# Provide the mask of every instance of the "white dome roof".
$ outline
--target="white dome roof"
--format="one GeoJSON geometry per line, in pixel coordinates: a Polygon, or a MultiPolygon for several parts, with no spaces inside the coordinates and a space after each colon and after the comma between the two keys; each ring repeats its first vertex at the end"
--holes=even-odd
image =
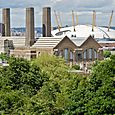
{"type": "Polygon", "coordinates": [[[94,27],[94,31],[92,31],[92,25],[79,25],[75,27],[75,31],[76,30],[74,33],[73,27],[65,27],[60,29],[60,33],[58,29],[54,30],[51,32],[54,37],[57,36],[61,36],[62,37],[66,35],[67,36],[71,38],[72,37],[81,37],[79,38],[84,37],[89,37],[90,35],[94,36],[95,40],[97,38],[110,38],[115,39],[115,30],[111,29],[110,30],[108,33],[108,28],[102,27],[96,27],[98,26],[94,27]]]}

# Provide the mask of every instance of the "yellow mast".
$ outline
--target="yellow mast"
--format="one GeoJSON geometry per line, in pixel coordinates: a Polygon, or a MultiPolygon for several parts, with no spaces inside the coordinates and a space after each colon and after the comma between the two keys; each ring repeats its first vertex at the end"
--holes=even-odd
{"type": "Polygon", "coordinates": [[[76,27],[78,24],[78,16],[76,12],[76,27]]]}
{"type": "Polygon", "coordinates": [[[58,17],[60,24],[60,28],[62,28],[62,21],[60,16],[60,12],[58,12],[58,17]]]}
{"type": "Polygon", "coordinates": [[[56,21],[58,28],[59,32],[60,31],[60,27],[57,15],[55,10],[54,9],[54,13],[55,15],[56,21]]]}
{"type": "Polygon", "coordinates": [[[111,26],[113,15],[113,9],[110,17],[110,19],[108,29],[108,33],[109,31],[111,26]]]}
{"type": "Polygon", "coordinates": [[[74,15],[74,11],[72,9],[72,21],[74,32],[76,31],[75,28],[75,24],[74,15]]]}
{"type": "Polygon", "coordinates": [[[96,26],[96,11],[94,11],[94,26],[96,26]]]}

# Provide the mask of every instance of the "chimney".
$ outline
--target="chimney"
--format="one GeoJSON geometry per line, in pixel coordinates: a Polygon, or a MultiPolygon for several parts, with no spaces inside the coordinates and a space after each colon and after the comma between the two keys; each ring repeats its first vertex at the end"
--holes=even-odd
{"type": "Polygon", "coordinates": [[[28,48],[29,47],[33,45],[35,40],[34,35],[34,8],[30,7],[31,8],[26,8],[26,39],[25,44],[28,48]]]}
{"type": "Polygon", "coordinates": [[[2,36],[5,36],[5,27],[3,23],[1,23],[1,27],[0,28],[1,28],[0,33],[1,31],[2,36]]]}
{"type": "Polygon", "coordinates": [[[43,21],[42,25],[42,29],[43,37],[51,37],[51,8],[49,7],[44,7],[43,10],[43,15],[42,19],[43,17],[42,21],[43,21]]]}
{"type": "Polygon", "coordinates": [[[2,23],[3,23],[2,27],[3,31],[2,29],[3,36],[10,36],[10,8],[4,8],[2,11],[2,23]]]}

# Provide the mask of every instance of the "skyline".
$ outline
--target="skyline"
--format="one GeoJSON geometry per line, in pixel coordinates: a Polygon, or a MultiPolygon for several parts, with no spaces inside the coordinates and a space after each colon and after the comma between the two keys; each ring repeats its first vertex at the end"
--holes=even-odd
{"type": "MultiPolygon", "coordinates": [[[[68,25],[72,25],[72,16],[71,11],[74,10],[74,12],[77,12],[79,21],[79,24],[92,24],[92,12],[94,9],[97,13],[96,18],[96,22],[98,26],[108,26],[109,20],[111,13],[112,9],[113,10],[115,11],[115,0],[108,0],[110,1],[104,0],[83,0],[71,0],[71,2],[68,0],[41,0],[43,1],[35,0],[31,1],[31,0],[26,1],[26,0],[10,0],[6,1],[2,0],[0,2],[0,22],[2,22],[2,8],[11,8],[11,27],[25,27],[25,9],[28,7],[34,7],[35,11],[35,27],[42,26],[42,8],[47,6],[52,8],[52,25],[55,26],[56,26],[55,18],[54,13],[53,11],[55,10],[60,13],[61,17],[62,23],[63,26],[68,25]]],[[[115,13],[114,13],[112,22],[111,26],[115,26],[115,13]]]]}

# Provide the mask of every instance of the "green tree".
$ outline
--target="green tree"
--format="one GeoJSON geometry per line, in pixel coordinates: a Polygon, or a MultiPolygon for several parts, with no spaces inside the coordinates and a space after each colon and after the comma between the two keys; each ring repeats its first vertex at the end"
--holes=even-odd
{"type": "Polygon", "coordinates": [[[43,55],[37,59],[30,61],[13,57],[8,60],[9,66],[10,67],[1,67],[0,70],[0,106],[0,112],[6,114],[19,114],[52,115],[69,115],[84,114],[88,115],[93,114],[93,115],[102,114],[114,114],[115,112],[115,60],[115,56],[114,55],[110,56],[110,58],[95,64],[92,70],[91,75],[87,76],[70,73],[68,71],[69,67],[65,64],[65,61],[61,58],[60,58],[53,56],[43,55]]]}
{"type": "Polygon", "coordinates": [[[21,59],[12,57],[8,60],[9,66],[7,67],[1,67],[0,70],[0,105],[0,111],[4,112],[6,114],[17,114],[21,112],[22,113],[29,113],[28,107],[32,104],[30,100],[32,99],[30,98],[38,92],[43,85],[44,82],[48,80],[48,79],[45,73],[43,73],[39,67],[39,66],[32,64],[31,63],[31,62],[24,59],[21,59]]]}
{"type": "Polygon", "coordinates": [[[8,60],[10,61],[8,61],[9,65],[8,67],[2,68],[0,72],[2,77],[5,80],[6,79],[5,83],[0,85],[2,87],[7,85],[11,87],[12,90],[19,90],[23,91],[29,95],[33,95],[34,94],[39,90],[42,85],[42,83],[46,80],[48,79],[46,78],[45,74],[43,75],[39,67],[33,64],[32,64],[28,61],[24,59],[21,59],[12,57],[12,58],[8,60]]]}
{"type": "Polygon", "coordinates": [[[72,101],[72,105],[67,106],[67,109],[65,109],[65,114],[69,113],[68,114],[68,115],[71,114],[91,114],[95,115],[100,114],[114,114],[115,112],[115,77],[115,61],[113,61],[114,58],[110,59],[108,59],[104,61],[100,62],[95,66],[94,67],[91,75],[84,80],[82,78],[75,90],[72,90],[70,97],[70,98],[72,101]]]}
{"type": "Polygon", "coordinates": [[[106,58],[110,57],[111,53],[110,51],[106,50],[103,52],[104,57],[106,58]]]}

